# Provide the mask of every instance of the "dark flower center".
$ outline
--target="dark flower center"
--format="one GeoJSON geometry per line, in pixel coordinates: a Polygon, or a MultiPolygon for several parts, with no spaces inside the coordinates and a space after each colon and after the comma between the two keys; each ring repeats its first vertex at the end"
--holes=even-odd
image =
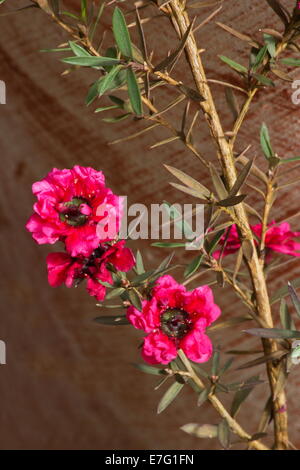
{"type": "Polygon", "coordinates": [[[162,314],[161,319],[161,326],[162,332],[171,337],[176,339],[180,339],[189,331],[191,327],[191,322],[188,313],[183,310],[174,308],[172,309],[168,309],[162,314]]]}
{"type": "Polygon", "coordinates": [[[61,221],[66,223],[69,225],[77,227],[85,224],[88,218],[88,216],[82,213],[80,209],[80,206],[87,203],[85,199],[78,197],[74,197],[72,200],[65,203],[62,205],[64,206],[59,215],[61,221]]]}

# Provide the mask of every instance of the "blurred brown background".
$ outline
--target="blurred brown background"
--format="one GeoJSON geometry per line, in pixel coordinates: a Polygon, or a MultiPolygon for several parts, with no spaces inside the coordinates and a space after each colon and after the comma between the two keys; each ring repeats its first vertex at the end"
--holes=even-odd
{"type": "MultiPolygon", "coordinates": [[[[137,128],[132,121],[109,125],[102,122],[103,115],[93,115],[94,106],[86,108],[84,101],[87,88],[98,75],[95,71],[81,70],[61,77],[65,67],[55,54],[39,53],[40,49],[54,48],[68,38],[38,9],[30,9],[17,14],[0,18],[0,78],[7,84],[7,105],[0,105],[1,195],[1,210],[2,312],[0,326],[0,338],[7,344],[7,365],[0,366],[0,445],[2,449],[195,449],[217,448],[217,443],[193,439],[179,430],[180,426],[189,422],[218,423],[219,417],[206,404],[198,410],[195,396],[188,390],[161,415],[156,416],[156,407],[163,390],[153,391],[157,379],[136,371],[130,364],[141,360],[137,349],[141,335],[131,327],[107,328],[94,324],[92,320],[99,312],[93,299],[87,295],[83,286],[75,290],[64,287],[53,289],[47,284],[45,258],[51,247],[36,245],[23,227],[32,211],[31,183],[40,179],[53,167],[68,168],[76,164],[93,166],[104,171],[108,183],[116,193],[129,196],[129,202],[149,203],[180,200],[181,196],[168,185],[169,178],[162,166],[165,161],[206,182],[208,176],[196,159],[177,142],[151,151],[149,146],[169,135],[158,128],[136,140],[110,147],[106,143],[137,128]]],[[[276,80],[276,88],[259,94],[242,129],[237,147],[240,151],[249,143],[253,144],[252,153],[262,162],[258,146],[260,125],[263,120],[268,124],[274,147],[284,157],[299,155],[299,107],[291,103],[291,83],[276,80]]],[[[198,31],[199,46],[207,49],[203,56],[209,78],[237,80],[234,74],[217,59],[220,52],[247,65],[247,46],[219,29],[212,23],[198,31]]],[[[259,39],[258,29],[262,27],[280,28],[277,18],[263,0],[226,0],[217,19],[243,32],[253,33],[259,39]]],[[[266,387],[259,386],[238,418],[249,432],[255,432],[267,396],[266,387]]],[[[152,47],[165,52],[176,44],[176,39],[169,30],[167,20],[159,18],[145,29],[152,47]]],[[[289,399],[291,441],[299,447],[299,371],[295,368],[290,380],[289,399]]],[[[215,342],[222,345],[223,349],[259,347],[259,343],[243,336],[241,325],[232,333],[226,330],[212,336],[215,342]]],[[[293,214],[299,207],[299,190],[296,184],[289,193],[281,191],[273,216],[278,220],[293,214]]],[[[225,318],[243,313],[243,307],[237,298],[226,289],[216,288],[215,293],[225,318]]],[[[270,289],[274,290],[288,280],[299,276],[299,262],[295,261],[270,279],[270,289]]],[[[209,158],[216,158],[208,139],[206,126],[201,117],[195,128],[201,150],[209,158]]],[[[232,119],[225,105],[223,87],[213,86],[226,131],[232,127],[232,119]]],[[[150,242],[131,245],[142,248],[148,266],[154,265],[166,252],[150,246],[150,242]]],[[[3,12],[26,5],[27,1],[9,0],[3,12]]],[[[175,72],[180,79],[187,75],[186,65],[180,61],[175,72]]],[[[195,11],[202,21],[211,11],[211,7],[195,11]]],[[[246,377],[260,372],[264,377],[264,366],[242,373],[246,377]]],[[[106,13],[101,22],[103,30],[110,28],[110,15],[106,13]]],[[[72,10],[78,9],[80,1],[70,0],[64,3],[72,10]]],[[[174,95],[166,88],[163,100],[166,104],[174,95]]],[[[293,230],[300,230],[299,219],[292,219],[293,230]]],[[[299,173],[297,169],[284,178],[296,178],[299,173]]],[[[291,9],[295,1],[285,0],[284,4],[291,9]]],[[[179,109],[169,115],[174,119],[179,117],[179,109]]],[[[124,8],[133,7],[134,1],[127,1],[124,8]]],[[[242,376],[239,372],[231,374],[233,379],[242,376]]],[[[260,201],[254,196],[253,200],[260,208],[260,201]]],[[[296,70],[295,79],[300,77],[296,70]]]]}

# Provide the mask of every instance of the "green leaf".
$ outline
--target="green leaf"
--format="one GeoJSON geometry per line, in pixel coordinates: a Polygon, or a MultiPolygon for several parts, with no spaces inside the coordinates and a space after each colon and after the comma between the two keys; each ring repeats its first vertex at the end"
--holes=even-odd
{"type": "Polygon", "coordinates": [[[298,161],[300,160],[300,156],[295,156],[297,157],[293,157],[284,159],[280,159],[280,162],[279,163],[281,164],[293,162],[298,161]]]}
{"type": "Polygon", "coordinates": [[[86,57],[79,57],[75,56],[77,57],[71,57],[62,59],[62,61],[68,64],[75,65],[91,67],[98,67],[111,66],[116,65],[120,63],[120,60],[118,59],[107,57],[103,57],[99,56],[99,57],[94,56],[86,57]]]}
{"type": "Polygon", "coordinates": [[[124,288],[120,287],[121,288],[117,288],[110,291],[112,292],[109,292],[106,296],[106,298],[107,300],[118,296],[122,294],[125,290],[124,288]]]}
{"type": "Polygon", "coordinates": [[[289,293],[294,306],[298,317],[300,318],[300,300],[293,286],[289,281],[288,284],[288,291],[289,293]]]}
{"type": "Polygon", "coordinates": [[[263,38],[264,36],[264,41],[267,47],[268,53],[269,53],[271,58],[274,58],[276,54],[276,38],[273,36],[269,34],[264,33],[263,38]]]}
{"type": "Polygon", "coordinates": [[[89,52],[84,49],[84,48],[77,44],[73,41],[69,41],[69,44],[72,51],[75,55],[75,56],[80,57],[92,57],[89,53],[89,52]]]}
{"type": "Polygon", "coordinates": [[[221,330],[224,328],[230,328],[233,326],[238,325],[247,321],[251,320],[253,319],[249,316],[246,316],[242,317],[238,317],[230,318],[229,320],[225,320],[219,323],[217,323],[214,325],[209,326],[207,330],[210,331],[221,330]]]}
{"type": "Polygon", "coordinates": [[[254,386],[251,382],[256,382],[258,380],[259,376],[255,376],[253,377],[252,377],[246,381],[246,384],[249,384],[249,388],[237,391],[233,399],[233,400],[230,413],[232,417],[235,417],[240,409],[240,408],[242,404],[247,398],[251,392],[253,390],[254,386]]]}
{"type": "Polygon", "coordinates": [[[185,247],[186,243],[178,242],[155,242],[151,244],[151,246],[163,248],[170,248],[185,247]]]}
{"type": "Polygon", "coordinates": [[[245,332],[250,334],[253,335],[264,338],[269,338],[294,339],[300,339],[300,332],[295,330],[289,330],[273,328],[254,328],[252,329],[244,330],[245,332]]]}
{"type": "Polygon", "coordinates": [[[81,17],[85,22],[87,19],[87,0],[81,0],[81,17]]]}
{"type": "Polygon", "coordinates": [[[274,157],[274,153],[272,149],[269,134],[268,129],[265,123],[263,123],[261,127],[260,136],[260,141],[263,152],[266,158],[269,159],[273,157],[274,157]]]}
{"type": "Polygon", "coordinates": [[[221,445],[224,449],[228,449],[230,445],[230,429],[228,423],[226,419],[223,419],[219,425],[218,426],[218,438],[221,445]]]}
{"type": "Polygon", "coordinates": [[[112,284],[109,283],[98,279],[98,282],[102,285],[108,288],[113,288],[112,284]]]}
{"type": "Polygon", "coordinates": [[[291,330],[295,329],[295,326],[288,309],[288,306],[285,300],[283,299],[281,299],[280,308],[280,315],[281,323],[284,329],[291,330]]]}
{"type": "Polygon", "coordinates": [[[204,186],[199,182],[193,178],[182,171],[177,169],[172,166],[166,165],[164,165],[166,169],[184,184],[198,192],[200,197],[209,199],[211,195],[211,192],[204,186]]]}
{"type": "MultiPolygon", "coordinates": [[[[288,286],[283,286],[283,287],[276,291],[276,293],[272,296],[271,300],[271,304],[273,304],[276,302],[280,299],[288,295],[289,293],[288,286]]],[[[292,284],[294,288],[300,287],[300,278],[297,278],[292,281],[292,284]]]]}
{"type": "Polygon", "coordinates": [[[145,273],[145,270],[141,253],[138,249],[136,256],[136,264],[135,269],[138,275],[145,273]]]}
{"type": "Polygon", "coordinates": [[[129,296],[129,298],[132,304],[137,310],[141,311],[142,309],[142,303],[141,299],[139,295],[135,289],[131,289],[128,294],[129,296]]]}
{"type": "Polygon", "coordinates": [[[102,119],[103,122],[110,123],[116,123],[128,118],[130,115],[131,117],[131,113],[127,113],[115,117],[102,119]]]}
{"type": "Polygon", "coordinates": [[[236,358],[232,357],[228,359],[218,373],[219,378],[220,377],[225,374],[226,371],[230,368],[232,364],[235,359],[236,358]]]}
{"type": "Polygon", "coordinates": [[[207,399],[210,391],[208,390],[210,389],[205,389],[201,391],[198,397],[197,404],[198,407],[200,407],[207,399]]]}
{"type": "Polygon", "coordinates": [[[267,0],[268,4],[282,21],[286,27],[289,25],[289,17],[287,16],[288,14],[286,9],[284,9],[278,0],[267,0]]]}
{"type": "Polygon", "coordinates": [[[212,364],[211,375],[213,376],[217,376],[218,374],[220,358],[220,351],[217,349],[216,351],[215,349],[212,360],[212,364]]]}
{"type": "Polygon", "coordinates": [[[267,45],[266,45],[262,47],[257,54],[252,68],[253,68],[254,71],[261,65],[266,54],[268,49],[267,50],[267,45]]]}
{"type": "Polygon", "coordinates": [[[275,87],[275,83],[272,80],[265,76],[260,74],[254,73],[254,77],[261,83],[266,86],[271,86],[275,87]]]}
{"type": "MultiPolygon", "coordinates": [[[[169,184],[176,189],[180,191],[190,195],[199,199],[205,204],[209,204],[208,203],[207,199],[204,199],[202,195],[197,191],[196,190],[186,186],[184,186],[180,184],[172,182],[169,183],[169,184]]],[[[174,140],[174,137],[171,139],[174,140]]]]}
{"type": "Polygon", "coordinates": [[[160,369],[155,367],[144,364],[140,364],[134,363],[133,365],[139,370],[145,373],[153,375],[162,375],[165,373],[164,369],[160,369]]]}
{"type": "Polygon", "coordinates": [[[130,323],[125,315],[121,315],[117,316],[102,316],[94,318],[94,321],[101,324],[106,325],[115,326],[122,325],[126,325],[130,324],[130,323]]]}
{"type": "Polygon", "coordinates": [[[100,97],[101,96],[107,91],[115,87],[115,79],[116,77],[119,73],[122,68],[122,66],[118,65],[110,69],[109,73],[106,74],[104,78],[99,85],[98,89],[98,93],[100,97]]]}
{"type": "Polygon", "coordinates": [[[231,207],[241,203],[247,196],[248,195],[243,194],[242,195],[234,196],[229,197],[216,203],[217,206],[226,207],[231,207]]]}
{"type": "Polygon", "coordinates": [[[85,104],[88,106],[97,98],[99,93],[98,91],[101,84],[101,83],[105,77],[101,77],[92,84],[88,91],[87,95],[85,99],[85,104]]]}
{"type": "Polygon", "coordinates": [[[112,106],[100,107],[94,110],[96,111],[93,112],[97,113],[101,113],[100,112],[111,110],[114,109],[118,109],[118,106],[114,105],[112,106]]]}
{"type": "Polygon", "coordinates": [[[284,58],[286,59],[281,59],[281,62],[285,64],[286,65],[291,66],[300,67],[300,59],[288,58],[284,58]]]}
{"type": "Polygon", "coordinates": [[[199,425],[195,423],[190,423],[185,425],[180,428],[182,430],[188,434],[199,438],[214,438],[218,437],[218,426],[209,424],[199,425]]]}
{"type": "Polygon", "coordinates": [[[163,61],[158,64],[154,69],[155,72],[158,71],[166,69],[168,67],[172,66],[179,56],[183,50],[185,46],[189,36],[194,24],[194,21],[192,21],[181,40],[179,45],[177,49],[172,53],[166,57],[163,61]]]}
{"type": "Polygon", "coordinates": [[[203,254],[200,254],[192,260],[192,261],[186,268],[184,272],[184,277],[187,278],[191,276],[197,271],[201,264],[204,256],[203,254]]]}
{"type": "Polygon", "coordinates": [[[215,236],[211,242],[209,242],[207,249],[209,255],[211,255],[217,246],[220,240],[225,232],[225,230],[220,230],[215,236]]]}
{"type": "Polygon", "coordinates": [[[128,28],[126,24],[125,18],[121,10],[117,7],[116,7],[113,14],[113,18],[112,22],[113,28],[113,33],[117,44],[119,49],[123,56],[130,58],[133,58],[133,54],[131,42],[129,33],[128,28]]]}
{"type": "Polygon", "coordinates": [[[230,191],[229,197],[230,196],[235,196],[241,188],[248,176],[251,171],[252,166],[253,162],[254,161],[250,160],[248,162],[243,168],[239,174],[234,184],[234,185],[230,191]]]}
{"type": "Polygon", "coordinates": [[[181,384],[177,382],[174,382],[168,389],[165,393],[160,401],[157,409],[157,413],[159,414],[163,412],[174,400],[180,392],[184,386],[184,384],[181,384]]]}
{"type": "Polygon", "coordinates": [[[240,64],[234,61],[223,55],[219,55],[219,58],[225,63],[231,67],[231,68],[240,73],[247,74],[248,72],[247,68],[240,64]]]}
{"type": "Polygon", "coordinates": [[[215,165],[210,164],[210,171],[213,183],[214,186],[218,196],[221,200],[224,199],[226,199],[228,197],[228,193],[225,187],[221,177],[214,166],[215,165]]]}
{"type": "Polygon", "coordinates": [[[260,357],[254,360],[250,361],[249,361],[246,363],[237,368],[237,370],[239,370],[253,367],[264,363],[278,359],[279,359],[284,355],[287,353],[281,350],[280,351],[276,351],[273,353],[266,355],[260,357]]]}
{"type": "Polygon", "coordinates": [[[127,68],[127,78],[128,94],[133,111],[140,117],[143,113],[141,95],[135,74],[131,68],[127,68]]]}

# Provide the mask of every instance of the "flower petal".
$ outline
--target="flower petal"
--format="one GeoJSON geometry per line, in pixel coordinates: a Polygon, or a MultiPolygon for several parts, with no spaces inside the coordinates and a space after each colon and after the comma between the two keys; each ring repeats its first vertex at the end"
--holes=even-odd
{"type": "Polygon", "coordinates": [[[220,316],[221,312],[220,308],[214,303],[213,293],[210,287],[206,285],[199,287],[190,292],[186,292],[184,302],[183,309],[190,313],[191,319],[206,318],[206,325],[209,326],[213,322],[220,316]]]}
{"type": "Polygon", "coordinates": [[[148,335],[144,340],[142,351],[142,356],[144,360],[150,364],[167,364],[177,357],[177,352],[176,348],[174,344],[167,336],[160,332],[153,332],[148,335]]]}
{"type": "Polygon", "coordinates": [[[66,281],[68,271],[72,263],[72,259],[68,254],[64,253],[54,252],[56,253],[51,253],[47,256],[46,260],[48,272],[48,282],[52,287],[56,287],[60,285],[66,281]]]}
{"type": "Polygon", "coordinates": [[[200,331],[196,329],[194,329],[183,338],[180,344],[181,349],[183,350],[188,358],[194,362],[200,363],[207,362],[210,358],[212,354],[212,350],[213,350],[211,341],[207,335],[200,331]]]}
{"type": "Polygon", "coordinates": [[[149,301],[142,301],[142,311],[137,310],[134,306],[130,306],[127,310],[127,316],[128,320],[132,323],[135,328],[140,329],[148,333],[149,333],[158,327],[160,322],[160,312],[157,306],[157,303],[155,297],[149,301]]]}

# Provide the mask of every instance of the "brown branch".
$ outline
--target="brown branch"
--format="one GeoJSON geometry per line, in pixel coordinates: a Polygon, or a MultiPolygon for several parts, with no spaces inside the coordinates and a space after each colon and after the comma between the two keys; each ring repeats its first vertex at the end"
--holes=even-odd
{"type": "MultiPolygon", "coordinates": [[[[231,430],[243,440],[247,442],[251,440],[251,435],[247,433],[229,413],[217,397],[217,396],[212,393],[208,395],[208,399],[216,411],[220,414],[222,418],[226,419],[227,422],[231,430]]],[[[198,376],[188,360],[185,355],[183,351],[180,350],[178,353],[180,358],[184,364],[187,370],[190,374],[190,377],[193,381],[200,389],[204,389],[205,387],[202,381],[198,376]]],[[[270,449],[259,441],[256,440],[251,442],[251,446],[257,450],[268,450],[270,449]]]]}
{"type": "MultiPolygon", "coordinates": [[[[221,165],[228,189],[232,188],[236,180],[236,170],[233,155],[232,147],[225,138],[221,123],[207,82],[205,73],[194,36],[191,32],[188,38],[185,47],[186,55],[197,89],[205,101],[200,103],[214,141],[216,145],[218,158],[221,165]]],[[[273,322],[267,288],[264,273],[257,254],[252,234],[245,209],[242,203],[235,206],[235,213],[240,222],[240,233],[244,249],[244,258],[250,274],[256,301],[257,313],[270,328],[273,327],[273,322]]],[[[273,404],[275,433],[275,449],[288,449],[288,438],[286,404],[285,392],[281,392],[274,400],[273,404]]],[[[180,0],[173,0],[169,5],[170,18],[175,29],[181,38],[186,32],[190,24],[190,20],[180,0]]],[[[272,363],[268,363],[267,368],[270,385],[273,397],[277,381],[279,371],[277,366],[272,363]]],[[[274,340],[265,339],[263,343],[265,354],[269,355],[277,350],[277,344],[274,340]]]]}

